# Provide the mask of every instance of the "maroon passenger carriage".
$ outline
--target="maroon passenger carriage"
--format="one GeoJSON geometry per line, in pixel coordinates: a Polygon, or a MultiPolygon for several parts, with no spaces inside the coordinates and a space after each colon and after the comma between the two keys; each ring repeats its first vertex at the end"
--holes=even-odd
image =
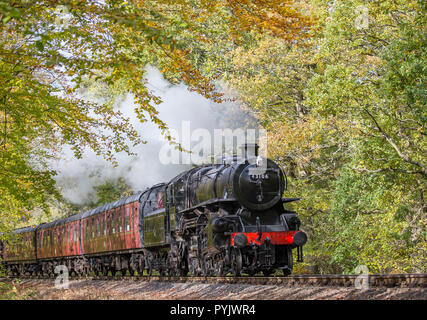
{"type": "Polygon", "coordinates": [[[4,263],[9,271],[16,274],[21,274],[27,271],[33,272],[34,269],[37,265],[37,260],[35,248],[35,228],[30,227],[26,227],[15,230],[16,238],[11,241],[11,243],[6,246],[6,244],[0,241],[0,254],[2,258],[4,263]]]}
{"type": "Polygon", "coordinates": [[[146,212],[162,210],[163,203],[162,192],[163,183],[147,190],[91,210],[51,222],[42,224],[34,228],[30,227],[15,230],[16,238],[12,243],[3,243],[1,252],[3,260],[7,270],[16,275],[27,273],[32,274],[53,275],[57,265],[66,265],[70,273],[79,275],[86,274],[92,271],[106,275],[110,272],[114,275],[118,271],[124,272],[129,271],[132,275],[136,270],[141,274],[145,268],[151,273],[152,269],[144,254],[146,252],[143,248],[142,217],[144,206],[146,212]]]}

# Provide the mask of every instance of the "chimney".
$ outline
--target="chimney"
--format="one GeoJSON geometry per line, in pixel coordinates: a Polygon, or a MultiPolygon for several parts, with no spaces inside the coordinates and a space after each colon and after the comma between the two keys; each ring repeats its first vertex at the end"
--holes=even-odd
{"type": "Polygon", "coordinates": [[[258,155],[258,151],[259,147],[258,144],[254,143],[246,143],[240,147],[244,156],[244,159],[248,159],[250,158],[257,157],[258,155]]]}

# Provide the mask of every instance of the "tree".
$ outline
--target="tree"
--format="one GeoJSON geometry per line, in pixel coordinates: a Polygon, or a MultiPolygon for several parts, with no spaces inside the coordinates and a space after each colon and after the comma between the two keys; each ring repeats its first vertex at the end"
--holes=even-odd
{"type": "Polygon", "coordinates": [[[97,201],[93,206],[98,206],[106,203],[115,201],[123,197],[130,196],[132,192],[130,187],[122,177],[121,178],[108,180],[102,184],[94,187],[96,193],[97,201]]]}
{"type": "Polygon", "coordinates": [[[287,195],[304,198],[294,206],[302,215],[304,228],[310,235],[307,247],[308,261],[314,272],[351,272],[359,264],[366,264],[372,272],[409,271],[424,271],[426,263],[426,243],[425,168],[426,141],[425,134],[426,68],[425,3],[420,1],[385,1],[366,4],[362,0],[329,2],[313,1],[305,3],[316,17],[316,24],[309,30],[309,37],[296,42],[279,40],[268,35],[255,33],[244,45],[231,49],[228,54],[227,80],[239,93],[239,99],[251,110],[269,131],[269,155],[284,166],[290,180],[290,189],[287,195]]]}

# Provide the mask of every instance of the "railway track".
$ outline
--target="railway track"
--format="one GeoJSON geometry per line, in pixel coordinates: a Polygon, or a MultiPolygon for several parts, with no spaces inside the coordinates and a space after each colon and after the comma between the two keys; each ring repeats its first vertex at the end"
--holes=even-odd
{"type": "MultiPolygon", "coordinates": [[[[177,283],[195,283],[218,284],[238,284],[261,285],[305,286],[320,286],[351,287],[362,281],[368,281],[370,287],[382,287],[427,288],[427,274],[373,274],[371,275],[293,275],[286,277],[265,277],[261,276],[249,277],[190,277],[144,276],[71,276],[70,280],[114,281],[168,282],[177,283]]],[[[7,278],[0,278],[0,281],[4,280],[9,281],[16,279],[27,279],[54,280],[56,277],[26,276],[21,276],[18,278],[11,277],[7,278]]]]}

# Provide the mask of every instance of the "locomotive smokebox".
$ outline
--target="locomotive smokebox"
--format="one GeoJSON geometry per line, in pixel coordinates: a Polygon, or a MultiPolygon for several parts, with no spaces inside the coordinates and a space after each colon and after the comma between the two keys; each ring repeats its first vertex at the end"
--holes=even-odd
{"type": "Polygon", "coordinates": [[[285,185],[285,180],[284,175],[278,165],[269,159],[265,159],[265,169],[262,175],[253,175],[252,170],[257,169],[257,164],[251,164],[250,161],[239,165],[233,173],[233,182],[232,186],[234,195],[243,206],[250,210],[260,211],[269,209],[279,202],[284,191],[285,185]]]}

